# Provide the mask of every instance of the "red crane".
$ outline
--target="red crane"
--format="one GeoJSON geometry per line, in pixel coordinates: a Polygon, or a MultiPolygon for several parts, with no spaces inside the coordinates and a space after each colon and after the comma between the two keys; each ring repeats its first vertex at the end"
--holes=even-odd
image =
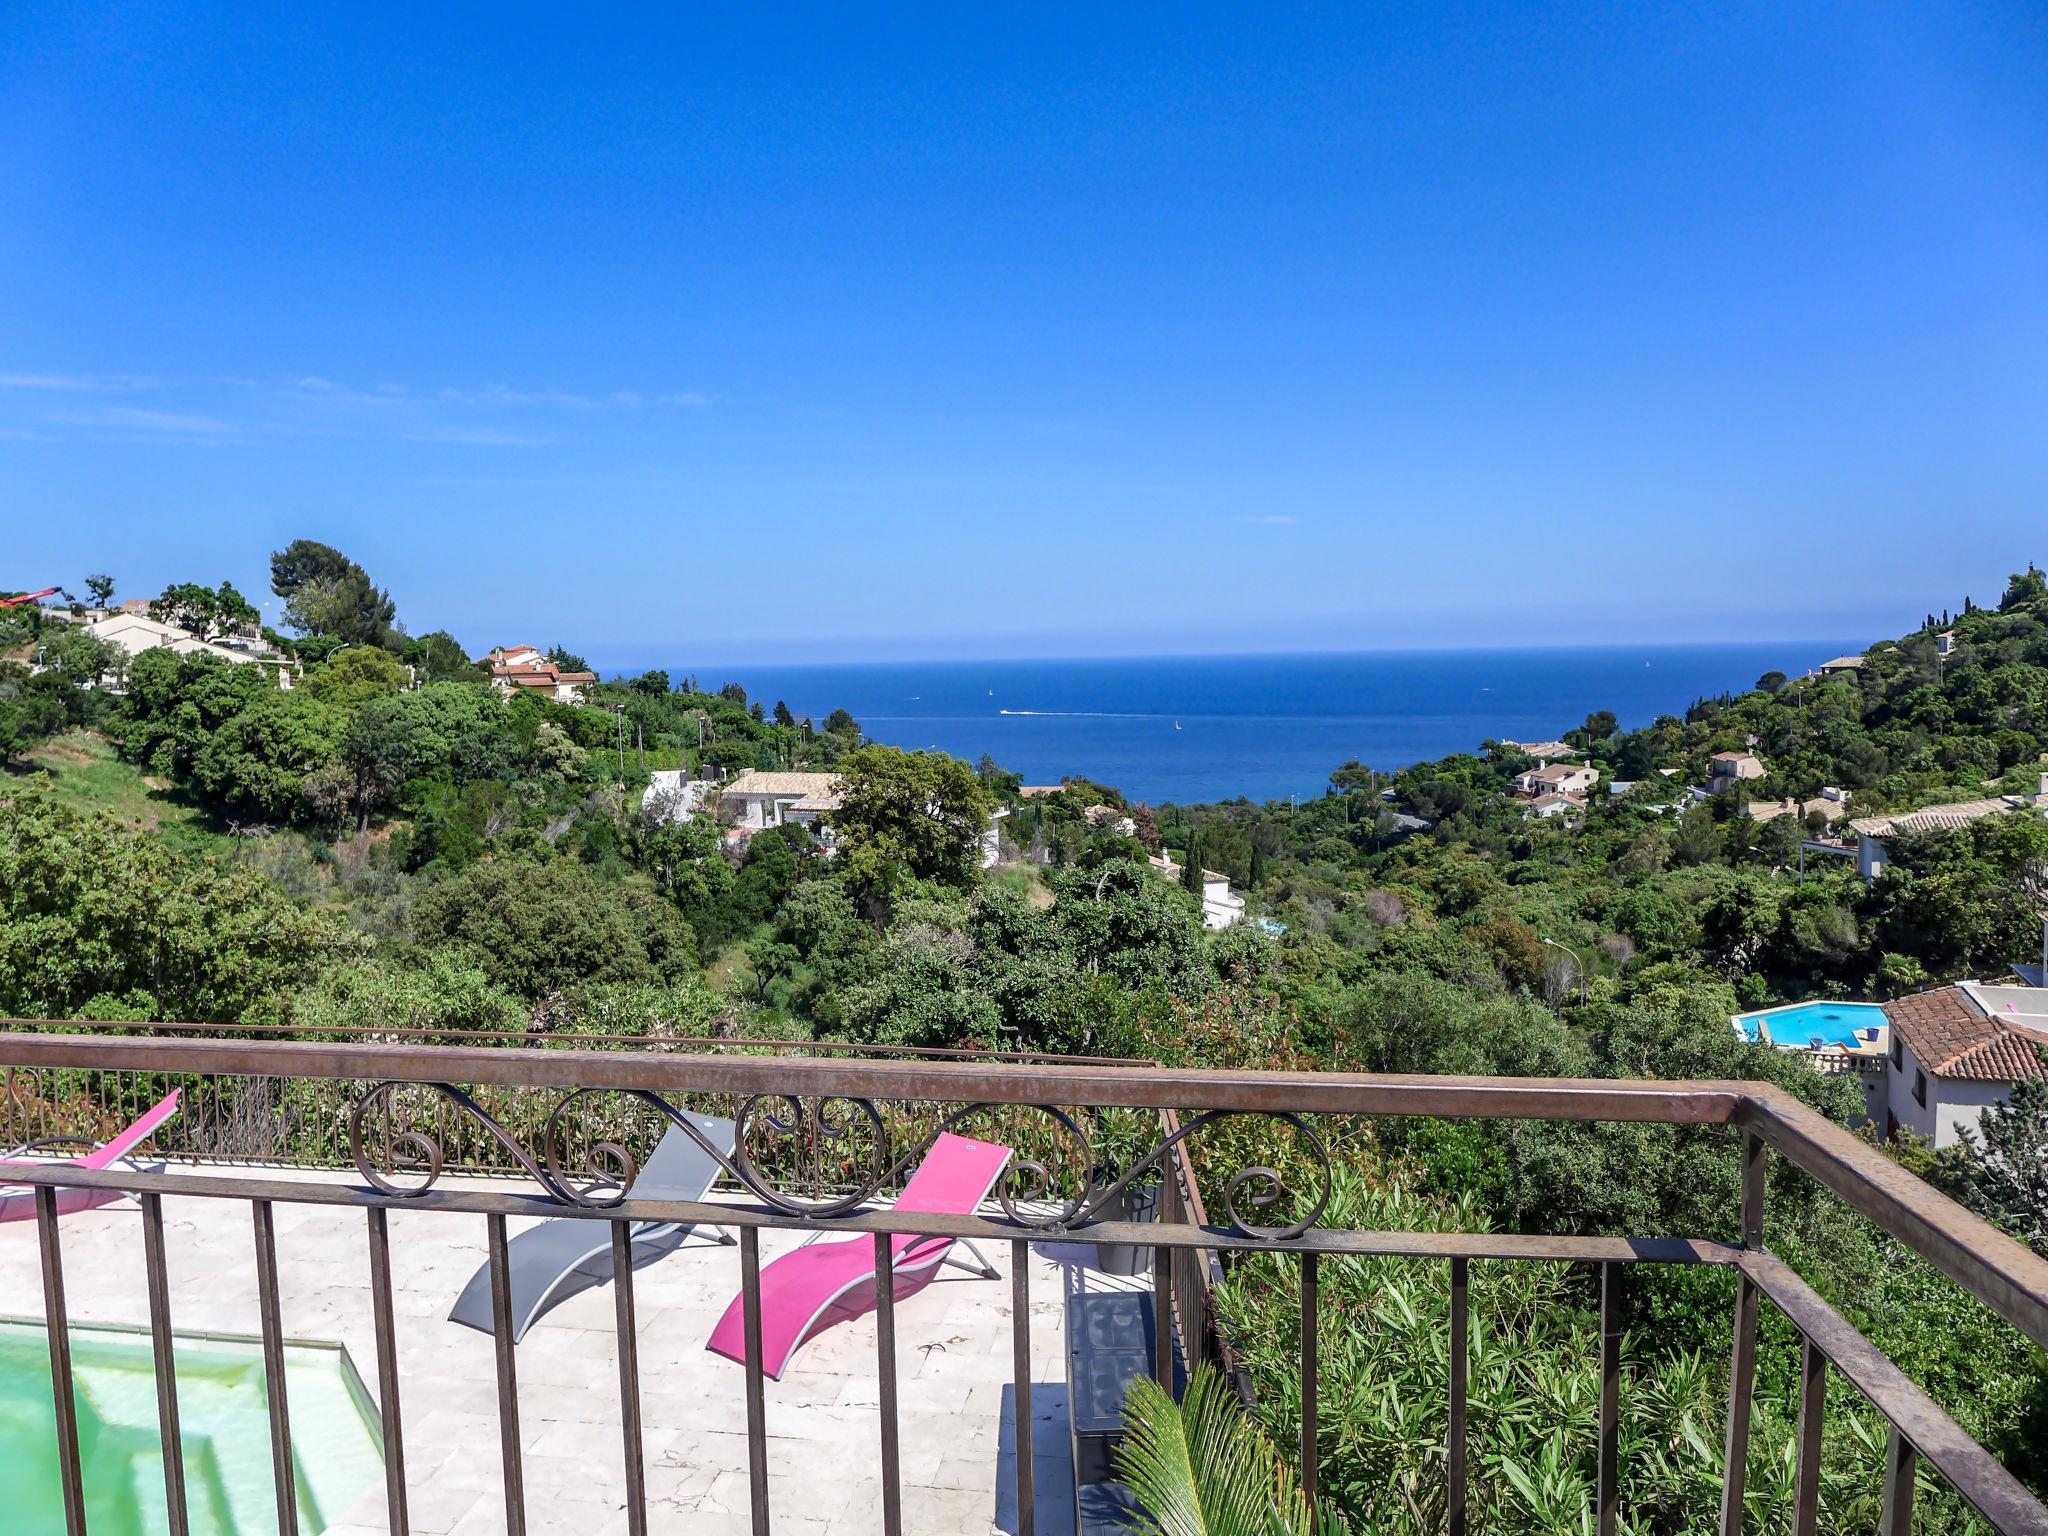
{"type": "Polygon", "coordinates": [[[0,598],[0,608],[11,608],[34,603],[45,597],[55,595],[65,595],[62,588],[52,587],[35,592],[25,593],[16,596],[0,598]]]}

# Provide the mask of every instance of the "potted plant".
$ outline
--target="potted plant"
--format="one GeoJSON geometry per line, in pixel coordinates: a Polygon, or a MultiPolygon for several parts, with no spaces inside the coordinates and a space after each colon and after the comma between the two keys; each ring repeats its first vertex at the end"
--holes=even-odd
{"type": "MultiPolygon", "coordinates": [[[[1143,1112],[1124,1110],[1099,1111],[1095,1121],[1089,1196],[1090,1207],[1101,1193],[1117,1185],[1156,1146],[1157,1119],[1143,1112]]],[[[1158,1166],[1145,1167],[1108,1202],[1094,1211],[1091,1220],[1140,1223],[1156,1221],[1162,1181],[1158,1166]]],[[[1153,1250],[1149,1245],[1096,1243],[1096,1267],[1110,1274],[1133,1275],[1149,1269],[1153,1250]]]]}

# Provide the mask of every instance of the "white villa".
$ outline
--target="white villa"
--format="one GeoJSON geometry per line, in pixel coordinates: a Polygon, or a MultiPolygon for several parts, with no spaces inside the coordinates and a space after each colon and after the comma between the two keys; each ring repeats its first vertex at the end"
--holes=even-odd
{"type": "MultiPolygon", "coordinates": [[[[117,646],[132,659],[150,650],[167,649],[179,655],[207,655],[234,665],[257,664],[271,659],[257,653],[257,647],[247,642],[232,644],[206,640],[185,629],[125,609],[88,623],[85,628],[91,635],[117,646]]],[[[280,663],[275,668],[280,687],[291,688],[290,670],[280,663]]]]}
{"type": "Polygon", "coordinates": [[[650,781],[641,801],[643,811],[658,813],[664,823],[692,821],[697,813],[715,800],[719,786],[715,780],[692,780],[681,770],[658,770],[650,773],[650,781]]]}
{"type": "Polygon", "coordinates": [[[1885,1134],[1907,1129],[1937,1149],[1957,1144],[1962,1129],[1974,1131],[1985,1108],[2008,1102],[2014,1082],[2048,1077],[2048,993],[2035,988],[1990,986],[1968,981],[1885,1003],[1890,1039],[1885,1106],[1885,1134]]]}
{"type": "Polygon", "coordinates": [[[1554,795],[1574,796],[1588,793],[1598,782],[1599,772],[1591,766],[1566,763],[1551,763],[1516,776],[1512,783],[1520,793],[1535,798],[1554,795]]]}
{"type": "MultiPolygon", "coordinates": [[[[1244,897],[1232,892],[1227,875],[1204,869],[1202,873],[1201,903],[1204,926],[1213,930],[1227,929],[1243,921],[1245,914],[1244,897]]],[[[1176,884],[1181,880],[1183,866],[1175,862],[1169,852],[1163,850],[1148,860],[1151,867],[1176,884]]]]}
{"type": "Polygon", "coordinates": [[[733,826],[745,834],[761,831],[792,823],[810,826],[822,815],[839,807],[838,776],[830,773],[748,770],[718,791],[718,807],[734,816],[733,826]]]}
{"type": "Polygon", "coordinates": [[[1913,812],[1854,818],[1848,825],[1856,837],[1855,855],[1859,872],[1867,883],[1874,882],[1890,861],[1886,840],[1899,835],[1952,830],[1992,815],[2048,808],[2048,774],[2042,774],[2037,795],[2009,795],[1930,806],[1913,812]]]}

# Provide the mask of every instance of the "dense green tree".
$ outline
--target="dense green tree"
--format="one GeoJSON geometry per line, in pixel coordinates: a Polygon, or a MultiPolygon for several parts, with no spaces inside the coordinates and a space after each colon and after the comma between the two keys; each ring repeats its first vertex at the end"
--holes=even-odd
{"type": "Polygon", "coordinates": [[[478,676],[476,667],[458,641],[444,629],[412,638],[406,643],[403,660],[415,669],[420,682],[458,680],[475,680],[478,676]]]}
{"type": "Polygon", "coordinates": [[[116,585],[113,577],[103,574],[93,574],[86,578],[85,585],[93,606],[103,609],[109,608],[112,604],[116,585]]]}
{"type": "Polygon", "coordinates": [[[663,982],[679,980],[696,969],[696,939],[684,919],[644,881],[609,882],[576,861],[558,858],[537,861],[495,861],[475,866],[423,893],[414,909],[415,932],[422,938],[465,956],[495,984],[531,1000],[584,981],[663,982]]]}
{"type": "Polygon", "coordinates": [[[40,789],[0,786],[0,1014],[19,1017],[134,1017],[234,1024],[290,1021],[297,992],[328,959],[343,957],[355,947],[337,923],[286,897],[270,879],[249,868],[186,862],[147,835],[125,831],[106,818],[69,811],[40,789]]]}
{"type": "Polygon", "coordinates": [[[376,587],[365,570],[333,547],[302,538],[271,555],[272,591],[284,601],[285,622],[302,635],[326,635],[346,644],[392,647],[399,641],[395,606],[387,591],[376,587]]]}
{"type": "Polygon", "coordinates": [[[885,898],[909,879],[964,886],[976,876],[978,853],[991,808],[987,793],[969,766],[941,753],[871,746],[849,753],[839,765],[839,806],[828,817],[839,842],[839,861],[850,887],[868,896],[885,898]]]}

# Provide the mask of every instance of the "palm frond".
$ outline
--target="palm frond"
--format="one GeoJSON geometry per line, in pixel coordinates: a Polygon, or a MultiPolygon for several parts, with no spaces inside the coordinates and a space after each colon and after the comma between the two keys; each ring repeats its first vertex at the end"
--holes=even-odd
{"type": "Polygon", "coordinates": [[[1197,1371],[1181,1404],[1149,1378],[1135,1379],[1125,1400],[1125,1436],[1117,1458],[1118,1473],[1135,1494],[1161,1536],[1348,1536],[1348,1529],[1334,1511],[1312,1514],[1292,1471],[1258,1429],[1248,1421],[1220,1375],[1205,1366],[1197,1371]]]}

